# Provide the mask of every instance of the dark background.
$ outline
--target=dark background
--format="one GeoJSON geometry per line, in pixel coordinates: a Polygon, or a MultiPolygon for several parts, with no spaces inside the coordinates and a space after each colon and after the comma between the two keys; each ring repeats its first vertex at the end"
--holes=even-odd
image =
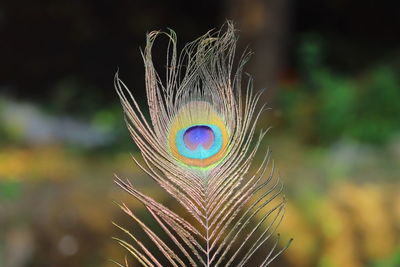
{"type": "MultiPolygon", "coordinates": [[[[171,28],[178,32],[180,43],[185,43],[193,39],[211,29],[219,28],[226,19],[235,19],[240,30],[240,18],[247,24],[247,19],[236,13],[246,13],[246,6],[255,5],[256,1],[205,1],[195,2],[179,1],[5,1],[1,4],[0,23],[1,89],[12,96],[51,104],[53,98],[58,96],[57,87],[64,81],[72,80],[86,89],[79,91],[79,98],[95,98],[98,106],[109,105],[110,98],[115,95],[112,89],[112,75],[119,67],[125,81],[140,93],[143,83],[143,71],[139,49],[145,42],[145,33],[152,30],[164,30],[171,28]],[[231,11],[238,9],[243,11],[231,11]]],[[[398,57],[400,23],[398,18],[399,4],[394,1],[342,1],[338,0],[322,1],[285,1],[284,11],[280,11],[284,25],[277,30],[285,31],[285,38],[281,38],[279,44],[283,49],[279,73],[289,70],[297,71],[298,66],[297,49],[304,34],[313,34],[323,39],[325,51],[324,62],[339,72],[359,72],[371,65],[398,57]]],[[[82,108],[88,103],[75,102],[76,107],[68,106],[73,110],[82,108]]],[[[260,24],[276,24],[265,15],[260,24]]],[[[275,1],[258,1],[277,9],[275,1]]],[[[256,51],[257,55],[272,53],[261,48],[256,51]]],[[[248,38],[250,48],[259,40],[248,38]]]]}

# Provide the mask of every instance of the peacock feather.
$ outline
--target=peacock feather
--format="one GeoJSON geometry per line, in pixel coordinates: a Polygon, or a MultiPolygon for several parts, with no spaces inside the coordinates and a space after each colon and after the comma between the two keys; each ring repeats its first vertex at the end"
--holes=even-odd
{"type": "MultiPolygon", "coordinates": [[[[284,214],[285,200],[281,195],[282,185],[274,175],[274,166],[269,149],[261,149],[261,144],[267,132],[263,130],[256,136],[256,124],[265,109],[265,105],[258,107],[261,92],[254,93],[250,76],[242,93],[242,77],[243,67],[251,54],[246,51],[236,63],[235,58],[237,35],[231,22],[227,22],[220,31],[210,32],[185,46],[181,53],[177,53],[177,38],[173,31],[148,33],[146,46],[142,54],[145,66],[145,80],[150,121],[146,119],[137,102],[116,73],[115,87],[120,98],[126,117],[127,126],[142,155],[142,160],[133,159],[140,168],[176,200],[177,204],[169,208],[135,188],[129,180],[116,179],[117,184],[144,205],[154,221],[149,224],[142,219],[125,204],[119,205],[139,227],[129,231],[117,225],[131,240],[116,239],[142,266],[242,266],[253,265],[266,266],[288,246],[278,249],[279,235],[274,234],[284,214]],[[165,78],[163,83],[153,66],[152,49],[155,39],[164,34],[169,40],[165,78]],[[256,155],[258,151],[264,154],[263,160],[257,160],[256,155]],[[140,241],[139,236],[146,238],[149,242],[140,241]],[[159,229],[154,229],[154,223],[158,224],[159,229]]],[[[116,263],[120,266],[129,266],[126,260],[125,265],[116,263]]]]}

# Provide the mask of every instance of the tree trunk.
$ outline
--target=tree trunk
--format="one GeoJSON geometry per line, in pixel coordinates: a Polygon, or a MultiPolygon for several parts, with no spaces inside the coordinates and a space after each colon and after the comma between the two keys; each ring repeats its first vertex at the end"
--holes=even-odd
{"type": "Polygon", "coordinates": [[[248,45],[255,54],[247,66],[246,71],[253,75],[255,88],[256,89],[266,88],[267,90],[262,99],[263,102],[268,102],[270,106],[274,106],[276,99],[278,78],[283,66],[285,55],[285,46],[287,39],[288,26],[291,0],[226,0],[226,8],[227,12],[226,17],[234,21],[240,31],[240,48],[244,48],[248,45]]]}

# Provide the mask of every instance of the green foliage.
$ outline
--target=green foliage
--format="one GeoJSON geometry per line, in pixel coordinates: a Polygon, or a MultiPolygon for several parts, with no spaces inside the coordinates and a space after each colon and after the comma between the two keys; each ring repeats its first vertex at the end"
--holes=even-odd
{"type": "Polygon", "coordinates": [[[320,71],[315,73],[316,77],[315,76],[316,82],[320,88],[316,96],[316,113],[315,115],[317,131],[319,131],[320,138],[324,141],[333,141],[338,137],[343,134],[343,130],[347,129],[351,124],[354,119],[355,90],[356,88],[353,81],[342,77],[336,77],[327,71],[320,71]]]}
{"type": "Polygon", "coordinates": [[[379,66],[370,71],[367,75],[366,81],[363,81],[359,86],[359,99],[356,104],[356,118],[353,125],[349,130],[350,135],[362,141],[379,143],[389,139],[394,133],[398,133],[400,130],[400,106],[398,102],[400,98],[400,80],[396,75],[394,69],[388,66],[379,66]]]}
{"type": "Polygon", "coordinates": [[[400,133],[400,106],[398,102],[400,98],[400,81],[394,67],[389,64],[374,66],[362,72],[350,75],[340,74],[323,65],[323,44],[318,38],[308,36],[299,49],[299,81],[291,87],[283,88],[280,98],[280,105],[283,109],[287,119],[286,123],[294,129],[306,142],[321,143],[331,143],[343,137],[355,139],[363,142],[379,144],[384,143],[394,136],[400,133]]]}
{"type": "Polygon", "coordinates": [[[7,200],[11,201],[17,199],[21,194],[21,190],[22,190],[21,186],[22,186],[20,181],[0,181],[0,200],[7,200]]]}
{"type": "Polygon", "coordinates": [[[395,267],[400,266],[400,248],[398,248],[394,253],[387,258],[376,262],[371,266],[375,267],[395,267]]]}

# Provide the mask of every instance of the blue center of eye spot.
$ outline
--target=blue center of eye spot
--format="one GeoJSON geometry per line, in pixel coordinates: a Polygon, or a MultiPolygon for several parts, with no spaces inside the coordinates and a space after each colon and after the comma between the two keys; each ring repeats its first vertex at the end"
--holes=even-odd
{"type": "Polygon", "coordinates": [[[179,153],[183,156],[188,158],[197,159],[205,159],[214,155],[219,152],[222,146],[222,134],[220,129],[214,125],[205,124],[201,125],[195,125],[188,127],[182,129],[177,132],[176,141],[176,145],[179,153]]]}
{"type": "Polygon", "coordinates": [[[189,128],[184,132],[183,139],[185,146],[191,150],[196,150],[196,148],[200,145],[202,145],[204,149],[208,150],[213,144],[214,142],[215,137],[214,133],[210,127],[203,125],[197,125],[199,126],[194,126],[189,128]]]}

